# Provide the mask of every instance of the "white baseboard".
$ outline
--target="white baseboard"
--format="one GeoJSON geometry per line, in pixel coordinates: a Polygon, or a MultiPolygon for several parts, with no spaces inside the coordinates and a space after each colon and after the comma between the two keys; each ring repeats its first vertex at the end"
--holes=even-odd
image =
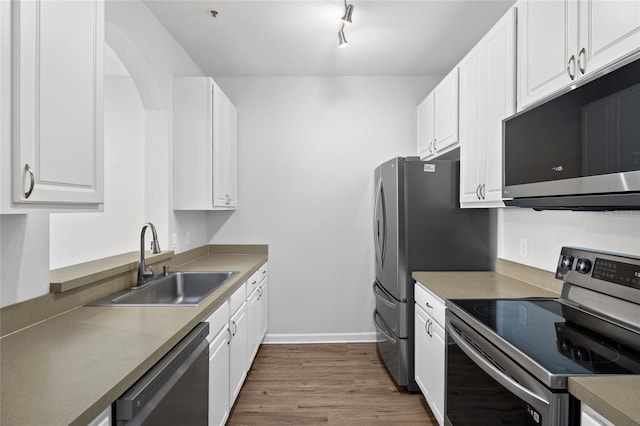
{"type": "Polygon", "coordinates": [[[376,332],[366,332],[364,333],[340,333],[332,334],[328,333],[312,334],[267,334],[264,339],[263,343],[268,344],[294,344],[317,343],[351,343],[374,342],[376,341],[376,332]]]}

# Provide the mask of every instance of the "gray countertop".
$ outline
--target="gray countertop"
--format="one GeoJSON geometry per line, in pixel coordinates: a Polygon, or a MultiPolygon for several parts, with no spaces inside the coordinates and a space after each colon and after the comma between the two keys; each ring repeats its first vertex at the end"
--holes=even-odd
{"type": "Polygon", "coordinates": [[[80,307],[3,337],[0,341],[0,422],[3,426],[14,425],[53,425],[86,424],[98,415],[134,383],[152,366],[158,361],[194,327],[221,303],[244,281],[267,260],[267,253],[261,254],[212,254],[181,266],[180,270],[231,270],[241,272],[209,296],[198,307],[80,307]]]}

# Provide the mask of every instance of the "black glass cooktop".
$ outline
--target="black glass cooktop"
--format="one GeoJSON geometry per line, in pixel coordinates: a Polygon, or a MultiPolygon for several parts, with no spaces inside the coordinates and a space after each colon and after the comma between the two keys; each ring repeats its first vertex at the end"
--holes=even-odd
{"type": "Polygon", "coordinates": [[[485,299],[473,300],[452,300],[451,302],[553,374],[565,375],[600,374],[640,374],[640,335],[628,329],[624,328],[552,299],[485,299]]]}

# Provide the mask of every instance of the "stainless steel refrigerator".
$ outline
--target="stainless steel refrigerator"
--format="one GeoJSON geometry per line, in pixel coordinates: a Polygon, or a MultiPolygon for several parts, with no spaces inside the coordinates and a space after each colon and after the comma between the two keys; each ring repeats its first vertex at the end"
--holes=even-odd
{"type": "Polygon", "coordinates": [[[411,277],[412,271],[438,271],[493,270],[495,262],[496,244],[496,216],[494,211],[487,209],[459,209],[459,161],[422,161],[417,157],[399,157],[386,162],[375,169],[374,233],[375,261],[375,280],[373,287],[376,303],[373,317],[377,333],[377,347],[382,359],[398,385],[405,386],[411,391],[418,391],[414,376],[414,282],[411,277]]]}

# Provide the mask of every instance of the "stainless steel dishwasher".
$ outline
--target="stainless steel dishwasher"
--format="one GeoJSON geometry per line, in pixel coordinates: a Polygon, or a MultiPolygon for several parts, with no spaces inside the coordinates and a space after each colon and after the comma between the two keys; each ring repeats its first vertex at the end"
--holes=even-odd
{"type": "Polygon", "coordinates": [[[200,323],[165,356],[115,402],[114,407],[116,426],[151,425],[208,425],[208,358],[209,346],[206,337],[209,332],[209,323],[200,323]]]}

